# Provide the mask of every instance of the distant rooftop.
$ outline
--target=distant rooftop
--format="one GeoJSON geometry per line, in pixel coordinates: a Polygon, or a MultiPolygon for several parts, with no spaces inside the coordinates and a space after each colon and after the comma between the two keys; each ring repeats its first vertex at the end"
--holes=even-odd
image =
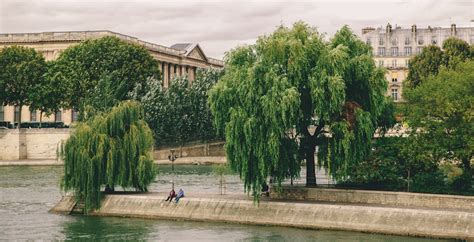
{"type": "Polygon", "coordinates": [[[402,31],[402,32],[411,31],[415,30],[421,32],[430,31],[445,30],[449,30],[453,29],[457,31],[462,30],[470,29],[474,29],[474,27],[464,26],[456,26],[456,24],[451,24],[451,26],[431,26],[421,27],[414,24],[413,26],[403,28],[402,26],[396,25],[392,26],[389,22],[385,27],[380,26],[375,28],[373,27],[368,27],[362,28],[362,34],[364,34],[372,32],[385,33],[389,30],[393,32],[402,31]]]}
{"type": "MultiPolygon", "coordinates": [[[[196,46],[197,44],[188,43],[176,44],[170,47],[143,41],[135,37],[107,30],[101,30],[97,31],[77,31],[55,32],[24,33],[0,33],[0,43],[24,43],[47,42],[76,41],[80,41],[90,39],[95,39],[107,36],[114,36],[125,41],[138,44],[150,50],[177,56],[185,56],[190,53],[188,48],[192,46],[196,46]]],[[[222,60],[211,58],[207,58],[211,64],[222,65],[224,64],[222,60]]]]}

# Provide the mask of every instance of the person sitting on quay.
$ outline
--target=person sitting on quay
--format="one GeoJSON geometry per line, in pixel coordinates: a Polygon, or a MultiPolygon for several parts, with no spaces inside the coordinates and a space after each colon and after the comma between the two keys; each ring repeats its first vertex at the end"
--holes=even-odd
{"type": "Polygon", "coordinates": [[[181,188],[178,193],[178,194],[175,199],[176,203],[179,203],[177,202],[181,199],[180,198],[184,197],[184,192],[181,188]]]}
{"type": "Polygon", "coordinates": [[[165,201],[167,201],[171,202],[174,197],[175,199],[176,195],[174,188],[170,191],[169,195],[165,201]]]}

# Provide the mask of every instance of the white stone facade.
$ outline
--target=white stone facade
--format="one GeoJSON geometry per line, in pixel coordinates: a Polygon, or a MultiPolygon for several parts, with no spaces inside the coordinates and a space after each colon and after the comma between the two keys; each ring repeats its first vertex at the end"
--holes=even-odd
{"type": "Polygon", "coordinates": [[[402,84],[408,74],[408,60],[418,53],[421,53],[422,48],[429,45],[438,45],[441,49],[443,41],[450,37],[455,37],[463,40],[470,44],[474,44],[474,27],[458,27],[454,24],[447,28],[437,27],[418,28],[415,24],[411,28],[393,27],[389,24],[384,28],[364,28],[362,31],[362,40],[370,45],[373,51],[374,59],[377,65],[387,68],[386,78],[388,83],[387,95],[393,98],[395,102],[403,101],[402,96],[403,91],[402,84]]]}

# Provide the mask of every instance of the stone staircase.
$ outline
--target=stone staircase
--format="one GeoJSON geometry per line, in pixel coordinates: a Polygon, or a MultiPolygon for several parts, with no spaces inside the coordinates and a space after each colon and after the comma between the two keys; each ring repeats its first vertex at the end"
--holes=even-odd
{"type": "Polygon", "coordinates": [[[84,214],[84,212],[85,204],[82,202],[77,202],[72,209],[69,214],[73,214],[71,215],[78,214],[84,214]]]}

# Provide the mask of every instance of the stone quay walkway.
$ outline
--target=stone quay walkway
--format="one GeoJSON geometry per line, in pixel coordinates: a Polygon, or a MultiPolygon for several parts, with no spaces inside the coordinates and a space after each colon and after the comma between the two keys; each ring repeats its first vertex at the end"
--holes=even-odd
{"type": "MultiPolygon", "coordinates": [[[[137,193],[123,192],[104,196],[100,210],[92,211],[89,215],[98,216],[133,217],[155,219],[202,221],[222,222],[272,226],[280,226],[313,229],[345,230],[362,232],[438,238],[463,239],[470,240],[474,239],[474,211],[470,209],[439,209],[410,206],[395,206],[379,204],[347,203],[312,201],[296,201],[288,199],[275,199],[263,196],[259,203],[254,202],[252,197],[240,194],[229,194],[225,195],[211,194],[186,194],[178,203],[165,201],[168,193],[137,193]]],[[[53,208],[52,212],[69,214],[76,204],[71,198],[66,196],[53,208]]]]}

